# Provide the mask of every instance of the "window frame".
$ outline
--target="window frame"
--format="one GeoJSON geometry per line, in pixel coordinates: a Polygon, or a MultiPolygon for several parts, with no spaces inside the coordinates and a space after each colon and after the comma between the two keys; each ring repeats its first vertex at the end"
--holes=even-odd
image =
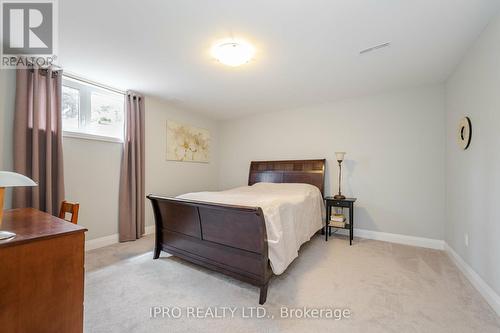
{"type": "Polygon", "coordinates": [[[123,130],[121,138],[113,136],[101,135],[82,131],[66,130],[63,129],[63,137],[110,142],[115,143],[123,143],[125,136],[125,94],[114,89],[108,88],[102,85],[93,83],[86,80],[76,78],[71,76],[67,76],[63,74],[62,85],[79,91],[79,116],[78,123],[81,124],[82,114],[85,117],[91,117],[91,107],[92,93],[108,95],[114,95],[120,97],[123,101],[123,130]]]}

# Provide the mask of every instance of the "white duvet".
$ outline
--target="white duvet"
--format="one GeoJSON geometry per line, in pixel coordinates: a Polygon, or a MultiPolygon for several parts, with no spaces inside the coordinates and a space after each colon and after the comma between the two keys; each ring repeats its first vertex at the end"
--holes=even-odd
{"type": "Polygon", "coordinates": [[[298,255],[298,251],[301,245],[309,240],[323,225],[322,219],[324,207],[322,196],[318,188],[312,185],[287,183],[283,184],[267,183],[258,183],[251,186],[246,186],[218,192],[203,192],[189,193],[177,197],[179,198],[207,202],[259,207],[263,210],[266,224],[270,262],[273,272],[278,275],[284,272],[287,267],[298,255]]]}

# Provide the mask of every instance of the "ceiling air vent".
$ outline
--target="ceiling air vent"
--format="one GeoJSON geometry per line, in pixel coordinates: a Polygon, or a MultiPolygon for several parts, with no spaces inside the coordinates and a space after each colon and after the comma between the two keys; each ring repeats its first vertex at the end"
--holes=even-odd
{"type": "Polygon", "coordinates": [[[364,54],[377,50],[390,46],[392,44],[389,42],[381,44],[380,44],[360,51],[360,55],[364,54]]]}

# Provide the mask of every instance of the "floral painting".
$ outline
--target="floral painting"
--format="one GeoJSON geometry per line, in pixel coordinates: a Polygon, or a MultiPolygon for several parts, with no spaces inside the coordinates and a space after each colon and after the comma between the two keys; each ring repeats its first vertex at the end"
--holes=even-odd
{"type": "Polygon", "coordinates": [[[195,162],[209,163],[210,141],[210,134],[208,130],[182,124],[169,120],[167,123],[167,160],[195,162]]]}

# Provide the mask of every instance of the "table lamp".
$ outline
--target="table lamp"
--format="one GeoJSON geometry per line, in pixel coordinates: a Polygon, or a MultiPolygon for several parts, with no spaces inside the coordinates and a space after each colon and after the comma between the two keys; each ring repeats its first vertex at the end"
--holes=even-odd
{"type": "Polygon", "coordinates": [[[17,234],[11,232],[2,230],[3,211],[4,201],[5,188],[9,187],[32,186],[38,186],[35,182],[29,178],[23,175],[17,173],[4,171],[0,171],[0,240],[11,238],[17,234]]]}
{"type": "Polygon", "coordinates": [[[345,199],[346,197],[341,193],[341,189],[342,171],[342,163],[344,159],[346,153],[344,152],[337,152],[335,153],[337,161],[339,165],[339,185],[338,194],[334,196],[334,199],[341,200],[345,199]]]}

